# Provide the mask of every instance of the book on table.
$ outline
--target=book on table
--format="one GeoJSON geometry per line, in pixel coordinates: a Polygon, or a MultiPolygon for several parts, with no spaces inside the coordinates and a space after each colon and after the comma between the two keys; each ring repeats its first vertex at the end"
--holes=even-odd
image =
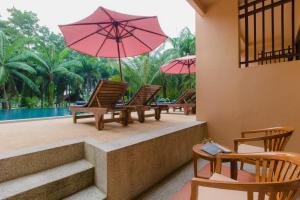
{"type": "Polygon", "coordinates": [[[209,143],[204,144],[201,148],[201,150],[206,152],[207,153],[211,155],[215,155],[219,153],[231,153],[231,150],[224,147],[216,143],[211,142],[209,143]]]}

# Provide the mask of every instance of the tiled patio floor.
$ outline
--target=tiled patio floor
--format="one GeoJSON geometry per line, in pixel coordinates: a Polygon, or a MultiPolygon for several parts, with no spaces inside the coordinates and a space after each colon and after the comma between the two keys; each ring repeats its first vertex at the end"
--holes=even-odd
{"type": "Polygon", "coordinates": [[[105,124],[105,130],[98,131],[95,127],[93,118],[79,120],[79,124],[73,124],[71,118],[66,118],[46,120],[23,122],[0,124],[0,153],[17,149],[39,145],[50,144],[60,141],[73,139],[92,138],[102,142],[109,141],[142,133],[146,133],[152,131],[169,127],[181,123],[188,122],[195,119],[195,115],[186,116],[182,114],[176,114],[173,113],[169,114],[162,114],[160,121],[155,121],[154,118],[147,118],[145,123],[134,122],[127,127],[123,127],[117,123],[113,123],[105,124]]]}
{"type": "MultiPolygon", "coordinates": [[[[186,183],[192,179],[194,175],[193,172],[193,162],[191,162],[186,165],[182,167],[164,179],[164,180],[157,184],[152,188],[139,197],[137,200],[189,200],[187,199],[178,199],[178,191],[182,191],[181,190],[186,184],[186,183]]],[[[204,166],[208,164],[208,162],[200,159],[198,162],[198,165],[199,169],[203,168],[204,166]]],[[[253,166],[245,164],[245,170],[254,173],[254,169],[253,166]]],[[[300,200],[300,196],[296,199],[300,200]]]]}

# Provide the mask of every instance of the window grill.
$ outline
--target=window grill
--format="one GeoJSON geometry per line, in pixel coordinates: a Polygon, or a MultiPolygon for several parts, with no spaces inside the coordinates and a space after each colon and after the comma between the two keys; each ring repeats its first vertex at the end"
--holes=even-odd
{"type": "Polygon", "coordinates": [[[257,63],[261,65],[270,63],[292,61],[299,57],[299,53],[297,57],[299,40],[296,46],[295,35],[295,0],[240,0],[239,9],[240,31],[244,33],[244,50],[241,54],[240,59],[240,67],[247,67],[252,63],[257,63]],[[289,24],[285,24],[287,23],[286,19],[289,19],[289,24]]]}

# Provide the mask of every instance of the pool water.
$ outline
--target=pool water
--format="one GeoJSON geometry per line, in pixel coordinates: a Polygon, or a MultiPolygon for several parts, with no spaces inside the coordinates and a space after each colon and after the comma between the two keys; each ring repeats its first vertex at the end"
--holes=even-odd
{"type": "Polygon", "coordinates": [[[36,108],[34,109],[20,109],[4,110],[0,110],[0,121],[7,120],[8,120],[29,119],[34,118],[57,117],[55,116],[66,116],[71,115],[71,112],[66,108],[36,108]]]}

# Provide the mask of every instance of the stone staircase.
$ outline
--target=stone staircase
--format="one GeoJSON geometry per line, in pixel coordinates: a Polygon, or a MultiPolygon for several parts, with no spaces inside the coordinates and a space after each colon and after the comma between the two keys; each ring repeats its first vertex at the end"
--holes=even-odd
{"type": "Polygon", "coordinates": [[[106,194],[99,190],[94,184],[94,166],[84,158],[84,144],[80,142],[75,144],[52,146],[41,149],[36,149],[24,152],[15,152],[11,154],[0,155],[0,199],[5,199],[12,200],[16,199],[29,200],[56,200],[60,199],[77,200],[97,200],[106,199],[106,194]]]}

